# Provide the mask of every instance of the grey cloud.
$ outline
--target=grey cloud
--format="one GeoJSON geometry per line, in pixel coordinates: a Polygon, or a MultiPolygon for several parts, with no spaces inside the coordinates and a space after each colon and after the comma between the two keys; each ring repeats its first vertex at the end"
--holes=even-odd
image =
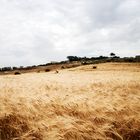
{"type": "Polygon", "coordinates": [[[138,0],[93,0],[70,0],[72,1],[64,0],[39,0],[0,0],[0,66],[21,65],[29,65],[42,63],[46,63],[53,60],[61,60],[65,59],[67,55],[93,56],[102,55],[108,55],[112,51],[116,52],[118,55],[125,56],[132,56],[137,55],[140,51],[139,47],[140,43],[140,38],[139,40],[140,32],[140,8],[140,1],[138,0]]]}

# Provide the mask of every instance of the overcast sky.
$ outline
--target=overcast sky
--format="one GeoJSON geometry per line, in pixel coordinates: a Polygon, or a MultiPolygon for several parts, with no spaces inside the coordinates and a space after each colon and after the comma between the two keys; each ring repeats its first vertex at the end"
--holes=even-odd
{"type": "Polygon", "coordinates": [[[113,52],[120,56],[134,56],[140,54],[140,0],[0,0],[0,67],[7,66],[12,66],[29,65],[46,63],[52,61],[58,61],[65,60],[67,55],[88,56],[109,55],[110,52],[113,52]]]}

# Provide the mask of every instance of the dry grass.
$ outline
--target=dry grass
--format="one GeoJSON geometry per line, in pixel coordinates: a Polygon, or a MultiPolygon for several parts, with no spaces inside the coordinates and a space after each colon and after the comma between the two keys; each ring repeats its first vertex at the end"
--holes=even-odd
{"type": "Polygon", "coordinates": [[[97,69],[93,69],[92,65],[75,68],[67,70],[61,70],[58,74],[54,74],[54,72],[44,73],[34,73],[18,75],[0,76],[0,140],[115,140],[140,140],[140,64],[129,64],[109,63],[107,64],[98,64],[97,69]]]}

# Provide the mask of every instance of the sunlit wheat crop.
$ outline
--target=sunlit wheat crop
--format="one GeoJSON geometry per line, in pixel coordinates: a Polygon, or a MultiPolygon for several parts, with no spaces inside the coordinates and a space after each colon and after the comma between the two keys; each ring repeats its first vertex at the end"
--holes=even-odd
{"type": "Polygon", "coordinates": [[[55,74],[54,72],[42,73],[33,73],[17,75],[10,75],[0,76],[0,140],[115,140],[140,140],[140,64],[108,63],[106,64],[98,64],[96,69],[93,69],[93,65],[83,66],[75,68],[62,70],[55,74]]]}

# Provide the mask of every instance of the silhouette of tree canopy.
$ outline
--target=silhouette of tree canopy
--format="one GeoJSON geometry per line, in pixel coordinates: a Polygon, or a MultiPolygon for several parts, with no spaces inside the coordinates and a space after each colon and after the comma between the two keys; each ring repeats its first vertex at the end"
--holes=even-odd
{"type": "Polygon", "coordinates": [[[76,61],[80,60],[80,58],[76,56],[67,56],[67,59],[70,61],[76,61]]]}
{"type": "Polygon", "coordinates": [[[111,57],[115,57],[115,53],[112,53],[111,51],[110,55],[111,57]]]}

